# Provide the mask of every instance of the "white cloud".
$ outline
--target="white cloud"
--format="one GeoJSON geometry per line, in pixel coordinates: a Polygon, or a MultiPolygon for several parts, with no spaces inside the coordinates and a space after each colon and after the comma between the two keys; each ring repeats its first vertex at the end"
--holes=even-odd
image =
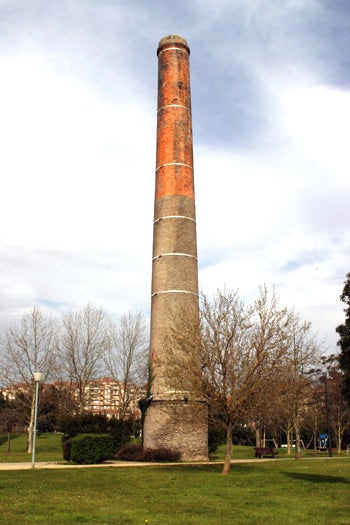
{"type": "Polygon", "coordinates": [[[113,242],[132,244],[128,242],[139,224],[134,209],[150,212],[151,191],[139,172],[153,168],[152,149],[153,141],[149,131],[152,124],[148,115],[136,103],[132,106],[121,99],[117,105],[105,101],[90,88],[73,79],[57,78],[48,68],[28,57],[18,60],[12,60],[2,68],[0,111],[2,115],[0,126],[0,136],[4,149],[0,164],[3,180],[2,196],[3,202],[0,212],[0,218],[7,226],[2,233],[3,239],[8,242],[14,239],[29,245],[59,246],[72,249],[76,246],[102,246],[106,248],[113,242]],[[137,147],[139,155],[134,155],[137,147]]]}
{"type": "Polygon", "coordinates": [[[308,87],[303,86],[287,87],[280,91],[280,112],[279,117],[281,127],[292,140],[307,161],[314,163],[331,173],[334,183],[340,183],[348,186],[348,176],[350,165],[348,150],[348,137],[350,133],[350,91],[341,90],[322,85],[316,85],[308,87]]]}

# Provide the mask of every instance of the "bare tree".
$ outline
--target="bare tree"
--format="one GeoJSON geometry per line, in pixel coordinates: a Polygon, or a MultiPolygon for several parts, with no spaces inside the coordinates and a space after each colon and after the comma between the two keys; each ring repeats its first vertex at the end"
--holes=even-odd
{"type": "Polygon", "coordinates": [[[202,335],[202,342],[201,346],[203,374],[202,393],[211,408],[211,412],[225,429],[227,448],[223,473],[227,474],[230,468],[232,444],[232,435],[235,424],[239,421],[243,409],[248,400],[251,393],[254,370],[252,355],[251,337],[253,328],[253,310],[246,307],[235,292],[217,291],[212,302],[205,296],[202,297],[201,317],[202,335]]]}
{"type": "Polygon", "coordinates": [[[141,391],[144,387],[147,381],[147,362],[148,352],[146,332],[144,320],[141,313],[134,314],[130,313],[121,317],[117,326],[112,326],[111,337],[111,343],[105,356],[106,367],[108,372],[115,380],[120,382],[121,403],[119,410],[118,416],[121,420],[128,414],[131,404],[135,402],[140,396],[141,391]]]}
{"type": "Polygon", "coordinates": [[[264,398],[268,404],[272,391],[271,386],[278,366],[285,351],[285,336],[288,314],[286,308],[281,308],[275,291],[269,292],[266,286],[261,286],[259,290],[259,296],[252,306],[248,308],[249,320],[242,340],[239,344],[233,339],[233,353],[229,358],[226,367],[230,371],[229,378],[232,389],[232,395],[229,399],[230,407],[230,422],[227,426],[227,449],[224,468],[224,473],[228,471],[230,467],[232,436],[232,431],[238,418],[249,413],[249,406],[255,401],[255,419],[257,435],[257,444],[260,445],[261,426],[259,406],[266,416],[268,411],[261,407],[261,402],[264,398]]]}
{"type": "Polygon", "coordinates": [[[251,343],[254,350],[254,358],[258,366],[255,373],[254,392],[251,397],[252,405],[255,409],[251,415],[255,424],[256,438],[256,445],[261,447],[262,443],[263,428],[264,428],[276,402],[276,394],[278,384],[279,368],[287,347],[286,340],[286,335],[288,328],[289,315],[286,307],[280,307],[278,297],[275,290],[269,291],[265,284],[259,288],[259,296],[253,305],[254,317],[254,326],[251,343]]]}
{"type": "Polygon", "coordinates": [[[103,310],[88,304],[82,310],[77,312],[69,311],[65,312],[62,318],[63,330],[61,340],[61,350],[60,357],[63,371],[70,381],[77,384],[79,411],[83,412],[88,402],[88,382],[96,377],[103,370],[105,354],[109,347],[110,343],[110,321],[103,310]]]}
{"type": "MultiPolygon", "coordinates": [[[[270,294],[264,286],[260,291],[259,297],[253,306],[246,306],[238,296],[237,292],[217,291],[212,300],[202,294],[201,309],[201,339],[199,343],[201,351],[201,376],[192,381],[192,388],[198,389],[197,396],[207,402],[210,408],[209,412],[226,431],[226,453],[223,474],[227,474],[230,470],[231,460],[233,430],[245,417],[252,401],[267,383],[267,378],[278,362],[284,350],[284,334],[286,322],[286,309],[279,308],[275,293],[270,294]]],[[[179,333],[174,333],[166,351],[173,352],[172,373],[176,375],[181,389],[181,380],[185,385],[187,376],[193,378],[194,373],[188,373],[192,358],[185,358],[179,363],[179,355],[191,356],[191,349],[197,345],[190,333],[190,327],[183,327],[179,333]],[[183,349],[187,347],[188,351],[176,352],[177,345],[183,349]]]]}
{"type": "Polygon", "coordinates": [[[18,326],[8,329],[1,343],[4,362],[3,371],[3,380],[8,386],[21,383],[21,395],[16,398],[23,406],[23,412],[28,429],[28,453],[32,453],[32,438],[34,418],[35,390],[34,372],[41,372],[43,383],[51,376],[55,368],[55,359],[57,347],[58,328],[55,320],[51,317],[45,315],[36,305],[29,313],[25,315],[18,326]]]}
{"type": "Polygon", "coordinates": [[[311,323],[303,319],[301,315],[292,310],[290,317],[288,329],[288,349],[285,355],[285,359],[282,372],[288,381],[288,395],[286,395],[286,400],[289,405],[295,437],[295,458],[300,459],[300,427],[302,411],[307,401],[308,392],[310,391],[310,383],[311,379],[305,374],[310,368],[315,367],[319,363],[321,347],[317,340],[316,336],[312,331],[311,323]]]}
{"type": "MultiPolygon", "coordinates": [[[[257,444],[259,440],[258,427],[262,428],[266,421],[266,410],[263,403],[268,403],[270,408],[267,415],[273,413],[276,421],[287,437],[288,454],[291,454],[293,434],[296,442],[296,458],[300,458],[301,428],[301,423],[311,416],[311,403],[314,405],[312,383],[312,378],[304,372],[317,364],[321,347],[312,331],[311,324],[304,320],[296,311],[283,309],[283,322],[278,322],[279,330],[272,330],[277,337],[274,343],[271,337],[272,344],[276,346],[276,351],[269,354],[277,358],[272,369],[265,370],[265,383],[260,387],[256,397],[251,404],[258,416],[252,417],[257,423],[257,444]]],[[[312,424],[314,430],[315,421],[312,424]]]]}
{"type": "Polygon", "coordinates": [[[259,288],[259,296],[252,306],[247,306],[238,296],[237,292],[217,291],[211,301],[203,294],[201,305],[201,333],[199,343],[189,325],[173,332],[167,343],[167,352],[172,355],[172,375],[177,377],[179,391],[186,390],[187,377],[191,377],[191,391],[197,390],[197,396],[207,402],[210,408],[209,413],[213,415],[225,430],[227,445],[223,473],[227,474],[230,469],[233,430],[241,421],[251,421],[255,423],[257,443],[259,445],[262,430],[267,423],[275,423],[283,418],[288,434],[293,426],[297,442],[296,454],[300,456],[300,418],[307,380],[303,375],[303,369],[317,360],[319,346],[311,330],[311,325],[294,312],[280,306],[278,298],[274,290],[270,292],[265,285],[259,288]],[[201,375],[193,373],[191,366],[193,350],[199,346],[201,350],[201,375]],[[267,410],[265,403],[270,405],[267,410]]]}

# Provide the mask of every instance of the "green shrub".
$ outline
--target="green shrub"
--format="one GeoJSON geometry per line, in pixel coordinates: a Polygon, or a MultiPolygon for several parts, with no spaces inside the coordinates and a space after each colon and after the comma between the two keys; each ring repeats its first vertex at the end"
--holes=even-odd
{"type": "Polygon", "coordinates": [[[70,459],[75,463],[80,464],[94,464],[103,463],[105,460],[114,456],[114,450],[113,441],[110,435],[96,434],[82,434],[74,437],[72,440],[70,459]]]}
{"type": "Polygon", "coordinates": [[[225,443],[226,441],[226,433],[224,429],[220,426],[218,425],[210,424],[208,430],[208,448],[209,454],[211,454],[215,452],[219,446],[220,445],[225,443]]]}

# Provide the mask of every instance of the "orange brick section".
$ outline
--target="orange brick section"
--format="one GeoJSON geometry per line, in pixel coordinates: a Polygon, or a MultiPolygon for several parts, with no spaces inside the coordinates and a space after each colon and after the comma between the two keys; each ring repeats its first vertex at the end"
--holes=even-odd
{"type": "Polygon", "coordinates": [[[191,103],[189,75],[189,49],[185,40],[180,37],[171,35],[161,40],[158,49],[159,72],[158,101],[157,149],[156,168],[156,199],[167,196],[176,195],[183,195],[194,199],[193,166],[191,103]]]}

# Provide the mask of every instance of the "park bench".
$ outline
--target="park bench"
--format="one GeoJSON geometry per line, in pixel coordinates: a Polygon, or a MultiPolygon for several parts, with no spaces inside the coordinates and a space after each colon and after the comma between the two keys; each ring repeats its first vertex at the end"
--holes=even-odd
{"type": "Polygon", "coordinates": [[[265,456],[275,457],[278,453],[275,448],[269,447],[255,447],[255,457],[262,458],[265,456]]]}

